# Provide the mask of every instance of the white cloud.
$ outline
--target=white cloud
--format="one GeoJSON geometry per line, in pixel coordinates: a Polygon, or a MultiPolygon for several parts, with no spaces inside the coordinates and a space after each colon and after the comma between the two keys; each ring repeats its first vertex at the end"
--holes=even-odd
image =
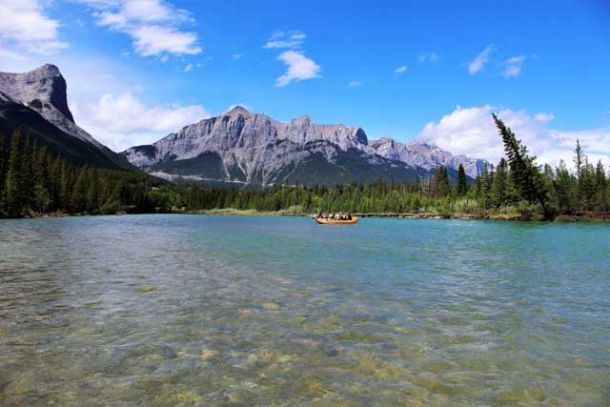
{"type": "Polygon", "coordinates": [[[131,146],[153,142],[173,131],[177,131],[185,125],[210,117],[204,106],[199,105],[181,106],[177,105],[165,106],[147,106],[130,91],[126,91],[116,96],[109,93],[103,94],[98,101],[84,105],[77,105],[74,109],[81,126],[96,137],[99,141],[116,151],[121,151],[131,146]]]}
{"type": "Polygon", "coordinates": [[[348,87],[359,87],[363,86],[363,83],[361,81],[355,80],[353,80],[348,83],[348,87]]]}
{"type": "Polygon", "coordinates": [[[276,79],[275,85],[278,87],[284,87],[294,81],[301,81],[320,77],[320,66],[311,59],[307,57],[301,52],[290,50],[284,52],[278,56],[278,60],[282,61],[287,67],[287,71],[281,76],[276,79]]]}
{"type": "Polygon", "coordinates": [[[527,57],[522,55],[518,56],[514,56],[506,60],[503,65],[504,65],[503,76],[507,78],[518,77],[521,73],[523,63],[526,61],[527,57]]]}
{"type": "MultiPolygon", "coordinates": [[[[35,0],[0,0],[0,44],[11,46],[31,53],[48,55],[54,53],[67,47],[69,45],[60,39],[59,32],[60,21],[49,18],[44,13],[43,1],[35,0]]],[[[3,53],[13,52],[5,49],[3,53]]]]}
{"type": "Polygon", "coordinates": [[[275,84],[276,87],[284,87],[291,83],[320,77],[320,66],[313,60],[305,56],[305,52],[300,49],[308,35],[300,31],[283,31],[277,30],[270,36],[263,48],[272,49],[288,49],[280,54],[276,59],[283,62],[287,67],[287,71],[281,76],[276,79],[275,84]]]}
{"type": "Polygon", "coordinates": [[[243,56],[242,54],[236,53],[234,55],[233,53],[231,57],[233,61],[237,61],[241,59],[243,56]]]}
{"type": "Polygon", "coordinates": [[[551,128],[547,125],[553,120],[554,115],[550,113],[540,113],[532,115],[524,110],[516,110],[507,109],[497,110],[489,105],[467,108],[457,107],[455,111],[442,117],[440,121],[428,123],[420,133],[419,139],[432,143],[455,154],[463,154],[473,157],[486,159],[493,163],[497,163],[504,154],[502,143],[490,113],[495,111],[498,115],[514,132],[518,139],[522,140],[532,154],[538,156],[538,163],[549,163],[556,166],[561,158],[570,164],[577,137],[581,142],[583,148],[592,161],[602,160],[610,164],[610,128],[603,128],[581,131],[563,131],[551,128]]]}
{"type": "Polygon", "coordinates": [[[201,53],[201,48],[195,45],[197,39],[196,35],[186,32],[182,32],[173,27],[168,27],[152,25],[144,25],[134,29],[131,34],[134,40],[133,44],[136,52],[142,56],[154,56],[163,54],[163,53],[195,55],[201,53]]]}
{"type": "Polygon", "coordinates": [[[537,122],[542,123],[546,123],[551,121],[554,120],[555,116],[553,113],[539,113],[534,115],[534,118],[537,122]]]}
{"type": "Polygon", "coordinates": [[[202,49],[198,44],[198,38],[195,33],[181,30],[180,26],[185,23],[190,23],[194,22],[187,11],[177,8],[162,0],[78,0],[92,7],[98,24],[128,35],[132,38],[133,46],[137,54],[144,56],[157,56],[166,57],[170,55],[195,55],[201,53],[202,49]]]}
{"type": "Polygon", "coordinates": [[[495,49],[493,45],[489,45],[481,52],[469,63],[468,68],[468,72],[472,75],[476,74],[481,71],[484,67],[489,61],[494,50],[495,49]]]}
{"type": "Polygon", "coordinates": [[[418,57],[418,62],[422,64],[427,63],[436,63],[440,60],[440,56],[438,53],[434,52],[424,52],[426,53],[421,53],[418,57]]]}
{"type": "Polygon", "coordinates": [[[397,75],[401,75],[407,72],[408,68],[406,65],[402,65],[394,70],[394,74],[397,75]]]}
{"type": "Polygon", "coordinates": [[[275,31],[269,38],[263,48],[274,49],[290,48],[292,49],[301,47],[303,43],[306,38],[306,34],[300,31],[290,31],[286,32],[282,31],[275,31]]]}

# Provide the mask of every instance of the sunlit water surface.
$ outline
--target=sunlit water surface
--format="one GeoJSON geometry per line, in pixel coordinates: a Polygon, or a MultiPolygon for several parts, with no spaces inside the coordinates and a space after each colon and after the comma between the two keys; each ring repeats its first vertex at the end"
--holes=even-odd
{"type": "Polygon", "coordinates": [[[156,405],[364,405],[610,405],[610,229],[609,225],[504,223],[465,221],[363,219],[356,227],[317,226],[308,218],[148,215],[0,221],[0,405],[156,405]]]}

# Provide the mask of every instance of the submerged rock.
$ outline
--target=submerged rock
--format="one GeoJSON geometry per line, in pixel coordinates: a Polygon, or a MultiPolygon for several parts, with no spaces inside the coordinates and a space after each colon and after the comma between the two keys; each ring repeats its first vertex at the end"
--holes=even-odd
{"type": "Polygon", "coordinates": [[[279,310],[280,308],[280,306],[278,304],[269,302],[268,303],[264,303],[263,302],[262,307],[268,310],[279,310]]]}
{"type": "Polygon", "coordinates": [[[220,352],[217,351],[212,349],[203,349],[200,354],[200,356],[201,360],[206,361],[216,358],[220,356],[220,352]]]}

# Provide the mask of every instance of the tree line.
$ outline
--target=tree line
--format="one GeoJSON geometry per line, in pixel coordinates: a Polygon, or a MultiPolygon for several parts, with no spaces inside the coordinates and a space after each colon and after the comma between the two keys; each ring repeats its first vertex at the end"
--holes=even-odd
{"type": "Polygon", "coordinates": [[[447,217],[463,214],[479,217],[507,216],[530,219],[552,219],[558,216],[608,217],[610,209],[610,181],[602,161],[593,166],[577,141],[574,156],[574,170],[570,171],[563,161],[555,169],[549,165],[539,166],[527,148],[503,122],[494,115],[494,119],[502,140],[506,156],[495,167],[490,165],[474,181],[468,178],[462,165],[458,169],[456,179],[451,181],[447,168],[439,166],[432,176],[409,184],[379,180],[367,185],[355,183],[344,185],[245,187],[241,188],[195,184],[172,184],[160,181],[143,173],[102,169],[84,166],[76,166],[61,157],[53,156],[46,148],[37,146],[17,129],[9,140],[0,135],[0,217],[36,216],[56,212],[70,214],[107,214],[125,212],[179,212],[230,208],[238,210],[311,212],[324,211],[338,211],[358,213],[392,213],[431,214],[447,217]]]}
{"type": "Polygon", "coordinates": [[[15,129],[9,139],[0,132],[0,217],[31,217],[51,213],[80,214],[113,214],[128,210],[137,211],[152,210],[153,206],[147,201],[147,193],[159,182],[146,175],[128,171],[111,170],[86,166],[77,166],[59,156],[54,155],[45,147],[39,146],[19,129],[15,129]]]}

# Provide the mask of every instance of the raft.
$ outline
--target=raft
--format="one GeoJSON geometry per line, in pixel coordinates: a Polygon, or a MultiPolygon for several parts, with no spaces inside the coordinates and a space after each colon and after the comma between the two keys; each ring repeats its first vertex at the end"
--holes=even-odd
{"type": "Polygon", "coordinates": [[[352,219],[348,220],[339,220],[331,219],[319,218],[315,218],[316,223],[320,224],[339,225],[348,225],[355,224],[360,220],[356,217],[352,217],[352,219]]]}

